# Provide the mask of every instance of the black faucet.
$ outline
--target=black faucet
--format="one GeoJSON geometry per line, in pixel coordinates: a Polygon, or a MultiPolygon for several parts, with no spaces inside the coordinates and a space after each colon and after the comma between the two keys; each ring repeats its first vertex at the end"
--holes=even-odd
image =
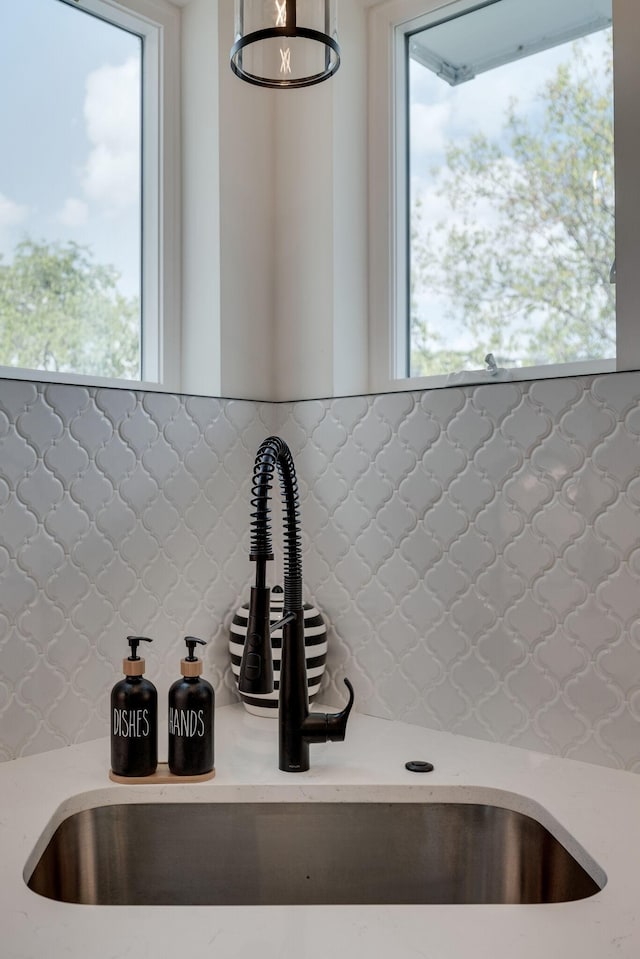
{"type": "Polygon", "coordinates": [[[239,691],[249,694],[270,693],[274,688],[270,632],[283,626],[279,694],[279,769],[297,773],[309,769],[309,744],[330,741],[344,741],[347,722],[354,700],[353,688],[348,679],[343,680],[349,692],[349,701],[344,710],[335,714],[310,713],[305,659],[302,566],[299,523],[300,509],[296,473],[289,446],[280,438],[272,435],[262,443],[256,455],[252,484],[251,543],[250,559],[256,563],[256,579],[251,591],[247,632],[239,675],[239,691]],[[269,503],[273,477],[277,469],[279,475],[283,508],[284,554],[284,607],[282,620],[270,627],[270,590],[266,585],[266,563],[273,558],[269,503]]]}

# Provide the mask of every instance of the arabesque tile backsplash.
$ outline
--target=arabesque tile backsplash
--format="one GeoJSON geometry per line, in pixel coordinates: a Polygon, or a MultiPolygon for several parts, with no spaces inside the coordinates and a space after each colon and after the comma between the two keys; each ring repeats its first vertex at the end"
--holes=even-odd
{"type": "Polygon", "coordinates": [[[269,432],[282,434],[293,450],[301,488],[306,589],[330,623],[330,649],[323,701],[341,703],[343,674],[353,679],[360,711],[600,763],[640,770],[640,374],[630,373],[280,404],[186,397],[132,391],[0,381],[0,757],[6,759],[108,734],[108,691],[119,676],[128,632],[152,636],[146,674],[158,685],[161,702],[178,672],[182,636],[190,632],[207,640],[206,674],[215,686],[218,705],[236,699],[227,654],[228,624],[252,577],[248,560],[250,479],[254,452],[269,432]]]}

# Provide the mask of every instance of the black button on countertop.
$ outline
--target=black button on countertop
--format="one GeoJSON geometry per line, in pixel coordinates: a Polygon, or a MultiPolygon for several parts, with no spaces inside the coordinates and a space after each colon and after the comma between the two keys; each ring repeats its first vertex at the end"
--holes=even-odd
{"type": "Polygon", "coordinates": [[[430,762],[418,760],[410,761],[405,763],[405,768],[411,772],[422,773],[427,773],[433,771],[434,767],[430,762]]]}

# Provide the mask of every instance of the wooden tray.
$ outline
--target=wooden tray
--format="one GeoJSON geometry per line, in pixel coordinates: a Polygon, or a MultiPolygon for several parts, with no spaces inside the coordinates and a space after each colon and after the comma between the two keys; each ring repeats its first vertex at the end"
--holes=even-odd
{"type": "Polygon", "coordinates": [[[113,782],[130,785],[139,785],[178,784],[203,782],[212,780],[215,776],[215,769],[201,775],[189,776],[180,776],[170,773],[167,763],[159,763],[155,772],[149,776],[139,777],[127,777],[118,775],[109,769],[109,777],[113,782]]]}

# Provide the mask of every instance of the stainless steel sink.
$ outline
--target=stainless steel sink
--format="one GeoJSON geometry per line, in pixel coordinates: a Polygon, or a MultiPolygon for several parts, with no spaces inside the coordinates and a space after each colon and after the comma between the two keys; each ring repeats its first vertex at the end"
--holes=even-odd
{"type": "Polygon", "coordinates": [[[27,882],[30,889],[46,897],[66,902],[107,905],[217,905],[547,903],[583,899],[599,891],[600,886],[550,832],[533,818],[498,806],[454,803],[155,803],[100,806],[71,815],[58,826],[27,882]]]}

